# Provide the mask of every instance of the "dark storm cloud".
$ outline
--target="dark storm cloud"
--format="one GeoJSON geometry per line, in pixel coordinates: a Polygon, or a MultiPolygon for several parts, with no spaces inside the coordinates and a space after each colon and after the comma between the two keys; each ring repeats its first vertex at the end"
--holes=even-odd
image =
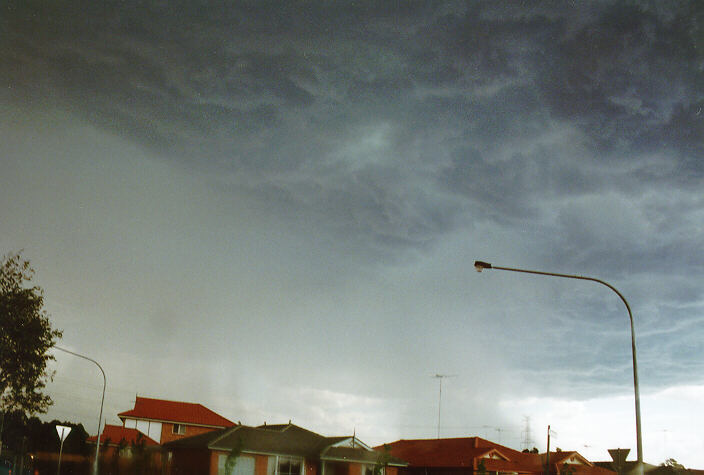
{"type": "MultiPolygon", "coordinates": [[[[31,107],[64,111],[144,146],[168,160],[210,176],[219,190],[258,201],[260,208],[318,232],[354,256],[366,258],[431,247],[453,230],[496,225],[508,235],[532,235],[529,245],[538,261],[555,270],[576,268],[590,274],[639,277],[668,261],[675,278],[703,272],[700,187],[704,174],[704,43],[704,6],[697,2],[592,2],[569,6],[523,5],[516,2],[449,2],[428,7],[411,1],[395,7],[386,2],[288,4],[256,2],[233,5],[216,2],[123,2],[79,5],[38,2],[2,6],[0,66],[3,99],[31,107]]],[[[668,303],[699,300],[700,290],[669,280],[656,291],[668,303]]],[[[600,355],[582,351],[571,357],[569,367],[585,366],[595,373],[611,347],[606,343],[600,355]]],[[[556,336],[557,354],[567,354],[578,342],[556,336]]],[[[674,355],[670,363],[681,378],[688,368],[674,355]]],[[[572,327],[583,312],[565,316],[572,327]]],[[[618,308],[608,318],[622,318],[618,308]]]]}
{"type": "MultiPolygon", "coordinates": [[[[584,25],[571,36],[562,40],[553,54],[547,56],[540,73],[546,77],[540,85],[555,114],[579,123],[594,142],[599,152],[643,152],[671,147],[681,153],[683,163],[692,164],[693,155],[702,156],[701,144],[702,120],[697,114],[704,100],[702,93],[701,43],[704,9],[695,3],[675,4],[666,18],[637,4],[617,3],[603,8],[593,23],[584,25]]],[[[702,170],[700,165],[691,171],[700,179],[702,170]]]]}
{"type": "MultiPolygon", "coordinates": [[[[38,4],[6,7],[4,35],[10,47],[3,55],[2,78],[11,91],[35,103],[55,102],[86,118],[198,168],[237,175],[300,171],[310,161],[329,163],[345,133],[353,128],[388,121],[405,137],[434,132],[443,136],[420,154],[451,155],[451,167],[436,172],[453,174],[452,190],[465,194],[475,178],[465,173],[474,167],[510,168],[519,162],[550,178],[553,166],[528,155],[504,163],[496,158],[496,144],[533,136],[555,118],[567,120],[590,138],[596,161],[606,152],[666,152],[668,160],[679,160],[692,181],[701,175],[701,118],[702,92],[701,49],[696,49],[702,8],[686,3],[667,15],[639,6],[593,4],[587,11],[516,8],[513,4],[472,3],[456,8],[453,4],[432,11],[410,4],[404,8],[307,4],[303,7],[258,4],[237,7],[214,5],[146,3],[83,8],[38,4]],[[463,157],[457,150],[477,150],[463,157]],[[577,14],[588,13],[585,20],[576,20],[577,14]]],[[[527,195],[513,183],[492,175],[488,182],[510,191],[504,201],[517,203],[527,195]]],[[[407,167],[397,156],[407,151],[394,143],[380,160],[407,167]]],[[[296,196],[311,190],[290,190],[290,199],[318,203],[326,196],[296,196]]],[[[350,197],[367,194],[351,180],[343,180],[350,197]]],[[[513,213],[525,213],[525,206],[517,206],[513,213]]],[[[305,179],[318,180],[315,170],[305,179]]],[[[387,233],[395,233],[391,221],[387,233]]]]}

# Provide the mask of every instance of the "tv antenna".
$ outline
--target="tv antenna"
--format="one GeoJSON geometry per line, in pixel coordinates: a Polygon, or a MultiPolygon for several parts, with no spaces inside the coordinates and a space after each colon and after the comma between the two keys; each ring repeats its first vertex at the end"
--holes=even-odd
{"type": "Polygon", "coordinates": [[[443,374],[435,373],[437,374],[430,376],[439,380],[439,393],[438,414],[438,418],[437,437],[439,440],[440,436],[441,412],[442,387],[442,382],[444,378],[458,377],[456,374],[443,374]]]}

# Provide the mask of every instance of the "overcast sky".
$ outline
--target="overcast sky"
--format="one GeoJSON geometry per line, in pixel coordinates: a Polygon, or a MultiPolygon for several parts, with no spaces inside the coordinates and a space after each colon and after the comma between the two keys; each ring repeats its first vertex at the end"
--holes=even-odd
{"type": "MultiPolygon", "coordinates": [[[[0,255],[22,249],[35,266],[54,325],[65,332],[60,345],[98,360],[107,373],[106,422],[119,423],[116,413],[132,408],[135,395],[202,403],[226,417],[248,424],[292,422],[327,435],[355,434],[370,444],[438,435],[439,373],[454,376],[443,380],[441,436],[481,436],[521,450],[528,416],[533,444],[544,451],[547,424],[557,432],[553,447],[576,450],[591,459],[609,459],[606,448],[635,447],[632,368],[628,314],[615,293],[596,283],[492,271],[476,274],[472,261],[599,277],[624,293],[634,312],[640,374],[645,461],[656,464],[671,456],[689,467],[704,468],[704,192],[704,4],[658,0],[653,2],[521,2],[354,2],[139,2],[4,2],[0,23],[0,255]]],[[[94,365],[59,353],[50,390],[56,403],[46,417],[82,422],[95,434],[102,379],[94,365]]]]}

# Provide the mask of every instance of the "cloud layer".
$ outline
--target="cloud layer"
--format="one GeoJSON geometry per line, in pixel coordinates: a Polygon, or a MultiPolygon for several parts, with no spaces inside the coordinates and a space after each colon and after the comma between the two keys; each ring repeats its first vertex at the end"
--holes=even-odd
{"type": "MultiPolygon", "coordinates": [[[[629,393],[631,372],[627,315],[619,298],[597,285],[495,273],[474,274],[470,264],[476,257],[507,265],[590,275],[607,279],[627,296],[636,316],[642,383],[647,391],[704,381],[701,323],[703,319],[704,165],[704,9],[698,2],[590,2],[561,7],[500,2],[405,3],[394,7],[378,2],[289,4],[257,2],[228,5],[218,2],[111,2],[87,5],[35,2],[4,5],[0,21],[0,103],[8,120],[0,129],[6,161],[0,165],[3,199],[25,196],[3,216],[9,230],[2,244],[40,250],[47,269],[60,301],[52,313],[89,341],[97,334],[81,324],[98,308],[101,332],[115,335],[126,347],[110,350],[116,360],[131,352],[171,368],[164,352],[211,394],[234,393],[232,411],[266,412],[254,403],[272,380],[334,412],[328,401],[337,398],[375,413],[395,409],[398,427],[414,427],[414,413],[430,414],[420,423],[434,434],[430,375],[438,371],[463,374],[447,404],[467,428],[501,416],[499,406],[478,396],[482,386],[517,399],[538,395],[580,398],[629,393]],[[178,351],[187,342],[199,356],[187,361],[178,351]],[[230,385],[219,380],[221,373],[238,373],[230,385]]],[[[129,365],[115,363],[114,371],[128,379],[129,365]]]]}

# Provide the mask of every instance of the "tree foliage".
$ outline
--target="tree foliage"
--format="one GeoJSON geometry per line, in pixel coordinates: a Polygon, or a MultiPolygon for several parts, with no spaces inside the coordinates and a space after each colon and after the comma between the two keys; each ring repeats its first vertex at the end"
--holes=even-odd
{"type": "Polygon", "coordinates": [[[571,464],[563,463],[559,469],[559,474],[562,475],[573,475],[575,471],[575,469],[571,464]]]}
{"type": "Polygon", "coordinates": [[[238,457],[239,457],[242,451],[243,445],[243,441],[241,437],[239,437],[236,442],[232,449],[228,455],[225,462],[225,467],[224,467],[226,475],[232,475],[234,472],[238,457]]]}
{"type": "Polygon", "coordinates": [[[29,414],[45,412],[52,401],[43,391],[52,374],[47,371],[47,363],[54,358],[48,351],[62,335],[61,331],[52,328],[47,314],[44,308],[43,292],[40,287],[29,285],[35,273],[28,260],[23,259],[20,253],[5,255],[0,263],[0,411],[21,410],[29,414]]]}
{"type": "Polygon", "coordinates": [[[391,459],[391,450],[388,445],[384,444],[383,450],[378,457],[373,471],[374,475],[384,475],[387,467],[391,459]]]}
{"type": "Polygon", "coordinates": [[[91,454],[91,448],[86,442],[88,435],[82,424],[68,421],[53,420],[45,423],[35,416],[29,417],[22,411],[13,411],[5,414],[3,443],[5,447],[16,453],[20,452],[22,448],[28,452],[53,452],[58,453],[61,443],[55,428],[57,424],[73,428],[64,441],[63,453],[82,455],[87,455],[91,454]]]}
{"type": "Polygon", "coordinates": [[[676,475],[681,474],[686,472],[687,470],[683,465],[679,463],[673,458],[669,458],[660,465],[667,471],[672,473],[676,475]]]}

